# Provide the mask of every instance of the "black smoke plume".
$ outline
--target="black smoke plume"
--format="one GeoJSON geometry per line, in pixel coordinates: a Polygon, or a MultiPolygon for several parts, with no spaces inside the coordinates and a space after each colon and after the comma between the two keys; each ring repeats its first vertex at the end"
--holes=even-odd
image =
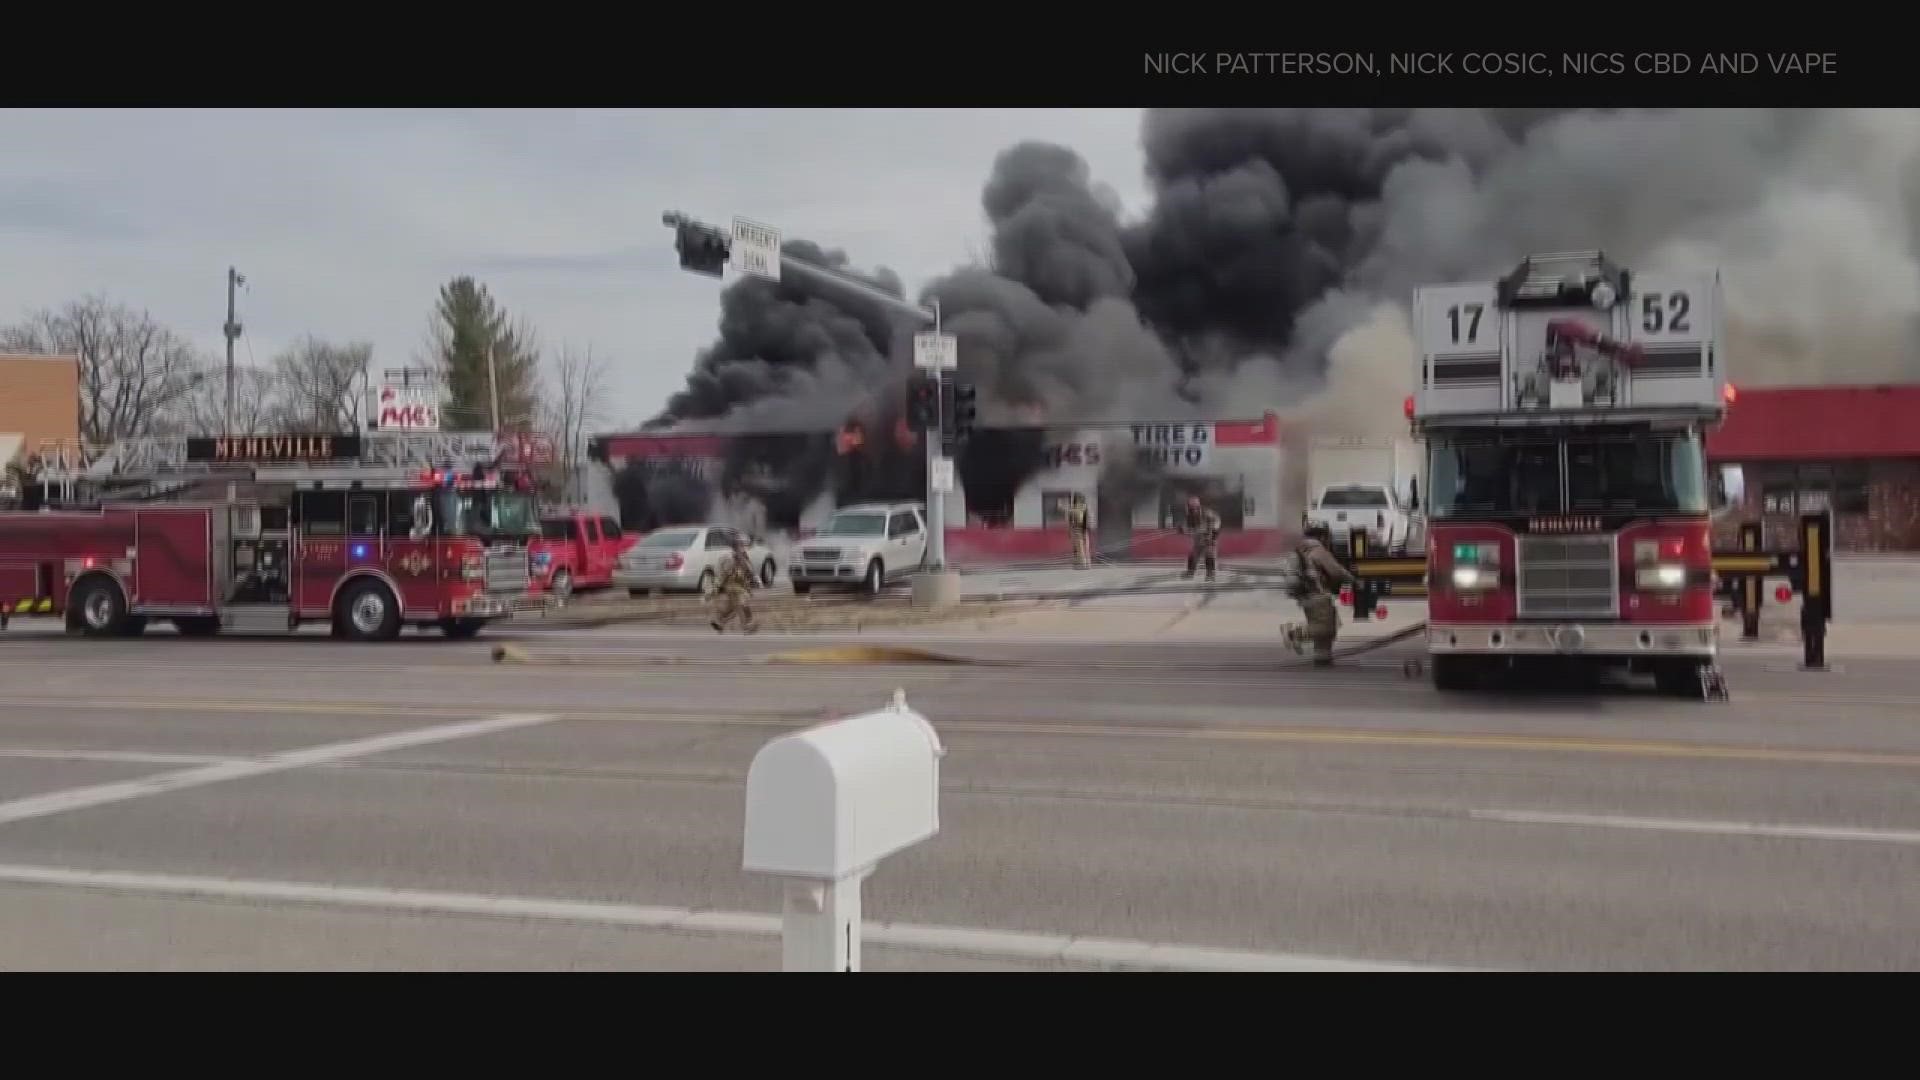
{"type": "Polygon", "coordinates": [[[623,528],[632,531],[649,531],[663,526],[704,521],[713,502],[714,492],[704,479],[682,462],[634,459],[628,461],[615,472],[612,485],[623,528]]]}
{"type": "MultiPolygon", "coordinates": [[[[1920,366],[1920,124],[1910,110],[1164,109],[1144,113],[1141,143],[1154,202],[1140,221],[1124,222],[1117,201],[1070,148],[1023,142],[995,160],[981,202],[991,229],[991,260],[930,283],[919,301],[940,300],[945,328],[960,338],[960,376],[978,387],[981,425],[1025,432],[982,432],[957,463],[976,516],[1005,521],[1015,489],[1041,465],[1038,428],[1116,419],[1173,420],[1277,411],[1320,424],[1393,431],[1413,367],[1404,306],[1414,285],[1501,274],[1529,252],[1595,247],[1641,271],[1707,264],[1727,274],[1734,379],[1801,382],[1914,377],[1920,366]]],[[[837,499],[917,497],[923,447],[887,435],[898,421],[914,326],[858,293],[792,273],[777,284],[746,278],[722,290],[720,336],[650,428],[821,433],[807,448],[737,439],[722,485],[759,484],[770,493],[770,525],[828,493],[837,499]],[[846,453],[837,432],[858,429],[858,448],[846,453]]],[[[844,255],[796,239],[785,246],[790,257],[858,276],[893,296],[904,295],[892,272],[855,272],[844,255]]],[[[1116,469],[1113,484],[1131,490],[1153,478],[1116,469]]]]}

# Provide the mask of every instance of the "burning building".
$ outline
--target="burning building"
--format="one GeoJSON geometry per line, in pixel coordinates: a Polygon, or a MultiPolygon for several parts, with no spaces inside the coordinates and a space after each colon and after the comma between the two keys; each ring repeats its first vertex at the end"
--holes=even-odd
{"type": "MultiPolygon", "coordinates": [[[[1122,558],[1184,557],[1187,541],[1173,532],[1188,495],[1199,495],[1223,520],[1222,555],[1275,554],[1284,549],[1299,524],[1283,491],[1292,444],[1274,413],[1250,420],[1114,423],[1065,428],[1031,427],[978,431],[957,462],[957,489],[945,497],[948,558],[962,564],[1068,556],[1064,510],[1074,495],[1085,496],[1095,525],[1097,549],[1122,558]],[[1013,473],[1000,459],[1018,454],[1023,468],[1013,473]]],[[[764,529],[805,533],[840,506],[851,502],[925,499],[925,466],[919,436],[897,422],[877,441],[862,422],[850,421],[837,431],[807,435],[746,434],[693,436],[644,432],[603,436],[593,444],[625,523],[631,529],[742,515],[742,500],[762,506],[764,529]],[[773,477],[805,474],[814,460],[825,465],[817,495],[799,500],[768,486],[773,477]],[[742,463],[763,463],[757,472],[742,463]]]]}

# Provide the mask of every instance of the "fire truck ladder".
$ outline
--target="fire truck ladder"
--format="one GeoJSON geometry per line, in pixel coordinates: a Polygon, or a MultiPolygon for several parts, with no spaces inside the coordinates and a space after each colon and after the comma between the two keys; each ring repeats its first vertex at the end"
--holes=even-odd
{"type": "Polygon", "coordinates": [[[193,460],[190,444],[208,442],[205,438],[164,436],[123,439],[103,447],[56,447],[38,454],[33,479],[70,499],[75,485],[147,484],[149,498],[169,484],[189,483],[199,477],[245,473],[254,481],[327,481],[398,482],[430,469],[496,463],[517,448],[511,437],[503,439],[490,432],[386,432],[332,436],[341,439],[358,439],[360,452],[357,458],[279,463],[193,460]]]}

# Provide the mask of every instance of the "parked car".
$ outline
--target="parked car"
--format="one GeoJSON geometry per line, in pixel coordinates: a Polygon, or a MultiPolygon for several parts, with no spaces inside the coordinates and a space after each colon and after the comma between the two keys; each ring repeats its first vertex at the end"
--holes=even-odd
{"type": "MultiPolygon", "coordinates": [[[[644,536],[620,557],[613,572],[613,583],[636,597],[656,590],[709,592],[714,588],[738,530],[726,525],[701,524],[665,527],[644,536]]],[[[770,549],[758,537],[749,537],[748,553],[763,586],[772,586],[778,579],[778,564],[770,549]]]]}
{"type": "Polygon", "coordinates": [[[924,565],[927,545],[927,530],[919,503],[853,505],[837,510],[814,535],[799,543],[789,569],[795,593],[805,594],[815,586],[856,587],[870,595],[878,595],[888,583],[902,579],[924,565]]]}
{"type": "Polygon", "coordinates": [[[577,590],[605,588],[611,585],[618,557],[638,542],[638,534],[624,534],[619,523],[612,518],[583,511],[547,513],[540,520],[541,535],[529,544],[530,566],[535,591],[548,593],[563,600],[577,590]]]}

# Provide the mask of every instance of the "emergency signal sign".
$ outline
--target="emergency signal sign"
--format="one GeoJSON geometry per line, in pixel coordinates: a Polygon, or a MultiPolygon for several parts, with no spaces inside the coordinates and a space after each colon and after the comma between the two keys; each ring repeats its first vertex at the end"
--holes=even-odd
{"type": "Polygon", "coordinates": [[[379,390],[376,426],[379,430],[439,431],[440,427],[439,406],[433,391],[429,387],[385,384],[379,390]]]}

